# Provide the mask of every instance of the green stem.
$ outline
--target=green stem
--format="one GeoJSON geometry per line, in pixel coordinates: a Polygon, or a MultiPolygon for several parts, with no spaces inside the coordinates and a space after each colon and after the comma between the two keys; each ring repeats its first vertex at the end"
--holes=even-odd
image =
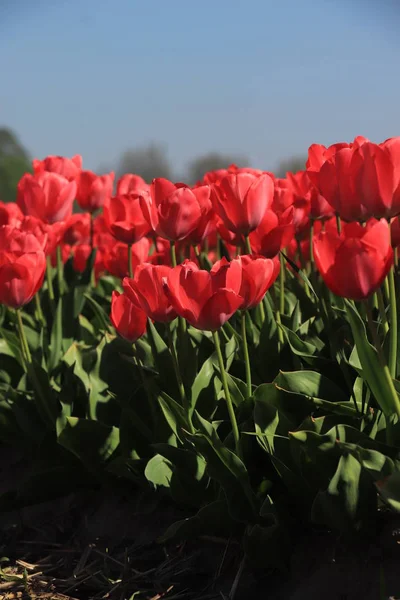
{"type": "Polygon", "coordinates": [[[218,359],[222,382],[230,420],[231,423],[233,436],[235,445],[235,449],[238,456],[241,457],[240,435],[235,413],[232,401],[229,390],[223,358],[220,343],[218,331],[213,332],[213,337],[218,359]]]}
{"type": "Polygon", "coordinates": [[[55,296],[54,295],[54,291],[52,277],[52,269],[51,260],[50,256],[46,256],[46,278],[48,290],[49,298],[51,303],[54,303],[55,296]]]}
{"type": "Polygon", "coordinates": [[[394,269],[393,266],[390,270],[388,277],[389,281],[389,289],[390,305],[389,310],[390,328],[389,351],[389,370],[392,378],[396,378],[397,356],[398,333],[397,324],[397,309],[396,294],[394,274],[394,269]]]}
{"type": "Polygon", "coordinates": [[[133,278],[133,274],[132,255],[132,245],[130,242],[128,245],[128,274],[131,279],[133,278]]]}
{"type": "Polygon", "coordinates": [[[200,261],[201,255],[200,251],[197,245],[195,244],[193,244],[193,250],[196,257],[200,266],[200,261]]]}
{"type": "MultiPolygon", "coordinates": [[[[373,319],[371,306],[370,302],[365,301],[368,325],[374,344],[375,345],[384,375],[390,389],[392,397],[392,406],[393,412],[400,420],[400,404],[398,395],[393,383],[393,378],[389,370],[380,342],[377,330],[373,319]]],[[[391,420],[392,414],[385,414],[386,422],[386,440],[388,445],[393,445],[394,441],[394,437],[393,424],[391,420]]]]}
{"type": "Polygon", "coordinates": [[[285,308],[285,274],[286,276],[285,269],[285,263],[283,255],[280,252],[280,276],[279,274],[280,280],[279,278],[280,284],[280,299],[279,310],[281,314],[284,314],[285,308]]]}
{"type": "MultiPolygon", "coordinates": [[[[90,212],[90,241],[91,253],[93,253],[95,247],[94,246],[94,214],[90,212]]],[[[95,288],[96,286],[95,267],[93,263],[93,266],[90,277],[90,282],[92,287],[95,288]]]]}
{"type": "Polygon", "coordinates": [[[177,266],[176,250],[175,243],[174,241],[170,241],[170,250],[171,264],[173,268],[177,266]]]}
{"type": "Polygon", "coordinates": [[[336,219],[337,231],[340,236],[341,233],[341,220],[339,215],[337,213],[336,215],[336,219]]]}
{"type": "MultiPolygon", "coordinates": [[[[307,268],[305,258],[302,251],[300,240],[296,237],[297,249],[298,252],[301,268],[306,274],[307,268]]],[[[309,288],[308,285],[304,285],[304,290],[308,298],[312,297],[311,296],[311,293],[309,288]]]]}
{"type": "Polygon", "coordinates": [[[167,331],[169,346],[170,353],[172,358],[173,365],[178,386],[182,405],[185,411],[191,433],[194,433],[194,429],[192,423],[190,410],[190,406],[188,401],[185,389],[179,368],[179,364],[175,347],[173,339],[172,331],[170,322],[167,326],[167,331]]]}
{"type": "Polygon", "coordinates": [[[93,213],[90,213],[90,246],[93,251],[94,245],[94,217],[93,213]]]}
{"type": "Polygon", "coordinates": [[[377,351],[382,367],[386,364],[386,360],[383,354],[382,346],[376,326],[376,325],[373,319],[372,306],[372,299],[370,298],[363,303],[365,307],[368,326],[370,331],[373,343],[377,351]]]}
{"type": "Polygon", "coordinates": [[[313,265],[314,261],[313,246],[314,226],[314,221],[312,218],[310,221],[309,244],[310,246],[310,258],[311,268],[313,265]]]}
{"type": "MultiPolygon", "coordinates": [[[[170,241],[170,250],[171,264],[174,269],[177,265],[176,249],[174,241],[170,241]]],[[[186,330],[186,323],[184,319],[180,316],[178,318],[179,331],[179,335],[183,336],[185,334],[186,330]]]]}
{"type": "Polygon", "coordinates": [[[243,351],[245,362],[246,383],[247,387],[247,395],[249,399],[252,395],[252,387],[251,370],[247,339],[246,326],[246,315],[245,311],[242,311],[241,316],[241,329],[243,345],[243,351]]]}
{"type": "Polygon", "coordinates": [[[245,236],[245,244],[246,252],[251,255],[252,253],[251,242],[250,244],[249,236],[245,236]]]}
{"type": "Polygon", "coordinates": [[[39,291],[35,296],[36,318],[37,316],[38,323],[42,326],[46,325],[45,324],[45,320],[42,309],[41,304],[40,296],[39,291]]]}
{"type": "Polygon", "coordinates": [[[64,269],[62,259],[62,253],[61,246],[57,246],[56,250],[57,260],[57,277],[59,296],[63,295],[64,291],[64,272],[63,274],[64,269]]]}
{"type": "Polygon", "coordinates": [[[222,328],[223,331],[225,329],[236,338],[239,343],[243,342],[242,341],[242,337],[241,336],[232,325],[229,321],[227,321],[222,328]]]}
{"type": "Polygon", "coordinates": [[[21,310],[16,308],[17,323],[18,327],[18,331],[20,339],[22,353],[24,357],[24,361],[27,363],[27,369],[32,362],[31,354],[25,333],[22,319],[21,310]]]}
{"type": "Polygon", "coordinates": [[[43,416],[48,419],[48,423],[53,427],[57,417],[53,413],[48,403],[40,381],[36,374],[30,351],[23,324],[21,310],[16,308],[17,325],[24,362],[25,370],[37,395],[40,405],[40,407],[43,412],[43,416]]]}
{"type": "Polygon", "coordinates": [[[381,319],[383,332],[384,336],[388,333],[389,330],[389,326],[387,318],[385,306],[383,297],[382,290],[379,288],[376,293],[379,310],[381,319]]]}

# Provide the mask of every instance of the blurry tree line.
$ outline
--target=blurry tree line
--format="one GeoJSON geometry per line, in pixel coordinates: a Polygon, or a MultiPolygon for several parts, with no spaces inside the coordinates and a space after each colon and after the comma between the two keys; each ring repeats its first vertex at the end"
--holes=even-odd
{"type": "MultiPolygon", "coordinates": [[[[244,156],[238,156],[214,152],[210,152],[196,158],[189,162],[185,173],[176,173],[168,158],[166,147],[160,144],[153,143],[146,146],[129,149],[123,152],[115,165],[102,165],[97,173],[103,173],[114,170],[117,178],[126,173],[135,173],[141,175],[145,181],[149,182],[156,177],[162,177],[175,181],[183,181],[190,184],[200,181],[207,171],[225,168],[234,163],[240,166],[250,166],[248,159],[244,156]]],[[[12,130],[4,127],[0,129],[0,200],[4,202],[15,201],[17,183],[24,173],[32,172],[31,159],[29,153],[12,130]]],[[[299,157],[292,157],[278,164],[274,172],[279,177],[284,177],[287,171],[297,171],[305,168],[305,158],[299,157]]]]}

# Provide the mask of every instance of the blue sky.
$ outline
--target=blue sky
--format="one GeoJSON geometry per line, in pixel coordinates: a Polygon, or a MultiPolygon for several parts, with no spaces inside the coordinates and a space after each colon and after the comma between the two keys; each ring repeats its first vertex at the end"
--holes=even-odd
{"type": "Polygon", "coordinates": [[[176,171],[180,173],[191,158],[211,150],[248,156],[251,165],[272,170],[282,158],[304,153],[313,141],[327,144],[362,134],[377,142],[400,133],[400,9],[396,9],[396,0],[367,1],[347,0],[199,0],[55,0],[0,0],[0,124],[14,128],[33,156],[83,154],[85,168],[95,169],[104,164],[112,165],[122,150],[155,141],[165,144],[176,171]]]}

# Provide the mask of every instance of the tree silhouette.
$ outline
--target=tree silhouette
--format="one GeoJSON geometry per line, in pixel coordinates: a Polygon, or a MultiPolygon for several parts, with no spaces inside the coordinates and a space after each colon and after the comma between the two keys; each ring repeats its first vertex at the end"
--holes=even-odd
{"type": "Polygon", "coordinates": [[[16,197],[16,191],[18,182],[24,173],[28,172],[32,172],[31,162],[27,151],[19,140],[16,134],[10,129],[4,127],[0,129],[0,200],[7,202],[15,201],[16,197]]]}
{"type": "Polygon", "coordinates": [[[282,160],[278,165],[275,171],[275,175],[280,178],[284,178],[287,172],[292,172],[294,173],[301,170],[305,170],[305,166],[307,158],[298,156],[295,156],[290,158],[282,160]]]}
{"type": "Polygon", "coordinates": [[[159,144],[154,143],[147,146],[134,149],[129,149],[124,152],[119,159],[115,170],[117,179],[126,173],[132,173],[140,175],[145,181],[150,182],[156,177],[163,177],[168,179],[172,179],[172,170],[167,155],[165,147],[159,144]]]}
{"type": "Polygon", "coordinates": [[[210,152],[208,153],[196,158],[189,163],[188,168],[187,181],[193,184],[201,180],[206,172],[219,169],[223,169],[234,163],[240,166],[247,165],[247,159],[243,157],[237,157],[221,154],[217,152],[210,152]]]}

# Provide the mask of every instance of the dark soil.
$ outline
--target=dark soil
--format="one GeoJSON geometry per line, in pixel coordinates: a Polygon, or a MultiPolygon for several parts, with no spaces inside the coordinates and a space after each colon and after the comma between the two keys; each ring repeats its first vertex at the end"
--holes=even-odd
{"type": "MultiPolygon", "coordinates": [[[[243,563],[240,541],[206,537],[181,544],[161,545],[157,540],[170,524],[187,516],[162,497],[152,492],[131,490],[124,486],[112,491],[104,489],[82,491],[44,503],[13,511],[0,513],[0,558],[0,600],[23,598],[58,600],[97,598],[115,600],[190,600],[234,598],[240,600],[252,598],[274,600],[375,600],[400,599],[400,518],[387,515],[384,519],[376,541],[346,545],[328,532],[312,531],[296,540],[287,572],[255,572],[243,563]]],[[[0,452],[0,492],[5,492],[16,484],[25,471],[24,460],[3,448],[0,452]]]]}

